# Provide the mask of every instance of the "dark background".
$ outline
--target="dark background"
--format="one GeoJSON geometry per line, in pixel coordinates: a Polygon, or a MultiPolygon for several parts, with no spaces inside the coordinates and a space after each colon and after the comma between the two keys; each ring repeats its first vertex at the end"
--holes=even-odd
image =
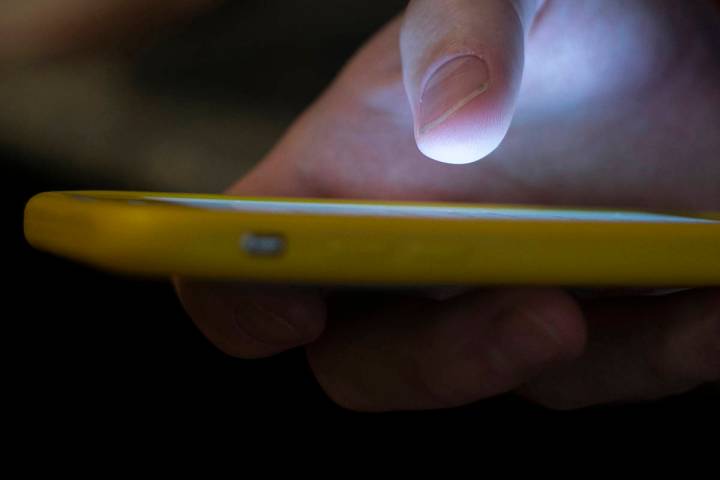
{"type": "MultiPolygon", "coordinates": [[[[317,95],[362,41],[403,6],[403,1],[388,1],[372,9],[350,1],[326,2],[327,9],[306,7],[309,2],[272,2],[246,1],[227,5],[157,39],[144,48],[89,62],[112,74],[94,76],[86,71],[97,71],[74,59],[0,74],[0,163],[5,186],[3,208],[5,265],[5,352],[10,352],[8,394],[19,412],[33,411],[27,422],[75,427],[84,424],[128,426],[146,420],[172,419],[245,422],[264,415],[329,413],[345,418],[357,417],[334,406],[316,385],[300,350],[257,362],[228,358],[209,344],[184,314],[169,284],[112,276],[32,250],[22,239],[23,204],[34,194],[49,190],[82,189],[139,189],[189,191],[219,191],[259,159],[291,119],[317,95]],[[208,119],[216,109],[239,112],[224,120],[229,131],[240,121],[246,130],[230,138],[206,136],[214,124],[208,119]],[[168,151],[193,152],[182,159],[147,153],[158,143],[166,145],[187,136],[189,125],[201,125],[191,148],[184,144],[168,151]],[[123,116],[89,141],[81,141],[101,114],[123,116]],[[146,112],[137,105],[152,111],[143,144],[129,126],[146,112]],[[84,92],[85,103],[76,101],[69,84],[84,92]],[[135,100],[128,107],[128,90],[132,90],[135,100]],[[168,129],[168,120],[182,126],[168,129]],[[107,80],[117,74],[123,81],[107,80]]],[[[457,410],[394,415],[422,419],[467,416],[481,422],[529,419],[602,417],[643,413],[683,416],[713,407],[718,397],[703,389],[683,395],[640,405],[593,408],[562,414],[545,410],[508,395],[457,410]]]]}

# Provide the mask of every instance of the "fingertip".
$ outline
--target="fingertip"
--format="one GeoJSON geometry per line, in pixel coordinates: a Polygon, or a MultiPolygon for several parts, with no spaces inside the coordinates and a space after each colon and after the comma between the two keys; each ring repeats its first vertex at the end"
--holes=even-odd
{"type": "Polygon", "coordinates": [[[509,129],[514,112],[518,84],[513,78],[518,75],[517,69],[499,67],[499,62],[489,62],[472,54],[453,59],[438,69],[431,77],[416,109],[415,122],[415,135],[418,148],[427,157],[444,163],[455,164],[466,164],[481,160],[495,151],[504,139],[509,129]]]}
{"type": "Polygon", "coordinates": [[[577,409],[602,404],[645,401],[678,394],[717,379],[720,374],[719,348],[720,330],[720,295],[717,291],[701,289],[652,297],[618,297],[590,301],[583,306],[589,322],[593,327],[593,334],[582,356],[575,361],[547,371],[518,390],[522,396],[547,408],[558,410],[577,409]]]}
{"type": "Polygon", "coordinates": [[[576,358],[584,352],[587,340],[587,331],[585,319],[579,304],[567,293],[561,290],[553,289],[535,290],[525,299],[521,309],[525,317],[530,317],[546,334],[555,348],[554,355],[554,360],[571,359],[576,358]]]}
{"type": "Polygon", "coordinates": [[[473,292],[438,305],[438,323],[430,333],[436,338],[432,343],[452,345],[452,357],[444,356],[446,363],[437,369],[434,363],[427,365],[423,372],[423,382],[432,394],[432,403],[444,406],[458,406],[516,389],[545,369],[577,357],[584,351],[586,339],[585,321],[579,307],[571,297],[560,290],[540,288],[520,288],[473,292]]]}
{"type": "Polygon", "coordinates": [[[309,364],[320,386],[334,402],[345,408],[357,411],[385,411],[456,407],[516,389],[550,365],[581,353],[584,347],[585,337],[584,321],[578,306],[570,296],[559,290],[528,288],[474,291],[442,301],[429,302],[421,298],[399,303],[393,308],[358,315],[354,312],[340,328],[330,328],[320,341],[307,348],[309,364]]]}
{"type": "Polygon", "coordinates": [[[532,0],[524,0],[517,5],[503,0],[483,2],[413,0],[409,6],[400,39],[404,82],[414,121],[417,148],[427,157],[447,164],[469,164],[485,158],[498,148],[508,132],[514,113],[524,68],[525,31],[532,22],[538,5],[532,0]]]}
{"type": "Polygon", "coordinates": [[[324,331],[326,314],[324,301],[319,293],[289,288],[260,288],[217,282],[203,282],[175,279],[175,285],[183,307],[204,336],[219,349],[230,356],[249,359],[266,357],[315,341],[324,331]]]}
{"type": "Polygon", "coordinates": [[[422,154],[431,159],[442,163],[458,165],[470,164],[481,160],[493,153],[500,145],[504,139],[511,121],[501,118],[511,116],[502,114],[492,117],[482,110],[461,115],[430,131],[416,133],[416,141],[418,148],[422,154]]]}

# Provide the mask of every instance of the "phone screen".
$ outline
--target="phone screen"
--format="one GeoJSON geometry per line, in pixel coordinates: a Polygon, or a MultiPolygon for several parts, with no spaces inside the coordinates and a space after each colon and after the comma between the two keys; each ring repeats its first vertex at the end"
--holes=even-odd
{"type": "Polygon", "coordinates": [[[159,197],[147,197],[147,201],[166,203],[196,208],[251,212],[311,214],[395,217],[418,217],[448,219],[472,219],[505,220],[608,222],[677,223],[720,223],[715,219],[660,213],[635,211],[584,210],[511,207],[456,206],[430,205],[426,206],[381,204],[362,204],[322,202],[286,201],[196,199],[195,198],[159,197]]]}

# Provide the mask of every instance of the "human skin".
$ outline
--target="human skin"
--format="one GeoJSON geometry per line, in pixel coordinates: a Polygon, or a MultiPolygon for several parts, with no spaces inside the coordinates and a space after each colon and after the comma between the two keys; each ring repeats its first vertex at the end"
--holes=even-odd
{"type": "MultiPolygon", "coordinates": [[[[720,60],[720,24],[716,2],[680,2],[669,0],[603,1],[414,0],[402,17],[395,19],[362,48],[323,95],[294,124],[261,164],[227,190],[234,195],[255,195],[525,203],[720,211],[720,60]],[[431,79],[441,69],[439,84],[431,79]]],[[[337,301],[335,291],[204,283],[176,280],[182,304],[204,334],[223,351],[242,358],[262,357],[303,346],[319,383],[333,400],[350,409],[369,411],[425,409],[459,406],[511,390],[552,409],[662,398],[720,378],[720,290],[711,287],[661,296],[613,296],[581,300],[558,288],[500,288],[381,296],[377,301],[337,301]]]]}
{"type": "MultiPolygon", "coordinates": [[[[533,2],[524,3],[527,40],[514,9],[506,1],[427,1],[412,2],[405,17],[390,24],[354,57],[332,86],[293,126],[260,166],[228,190],[234,194],[527,203],[689,209],[720,209],[720,98],[718,61],[712,45],[719,40],[699,2],[694,11],[676,2],[550,2],[533,23],[533,2]],[[489,88],[437,128],[436,138],[421,139],[420,92],[424,78],[447,59],[468,51],[480,51],[489,66],[489,88]],[[490,117],[510,125],[510,130],[484,128],[490,117]],[[431,160],[418,147],[440,161],[470,163],[454,165],[431,160]]],[[[657,398],[720,378],[720,294],[717,289],[704,289],[665,296],[599,298],[581,302],[559,289],[484,289],[446,298],[399,297],[374,307],[349,301],[336,306],[331,293],[178,283],[183,304],[205,334],[230,355],[256,358],[301,345],[306,347],[310,364],[324,390],[339,404],[357,410],[376,411],[452,407],[513,390],[549,407],[572,408],[601,403],[657,398]]],[[[437,112],[454,106],[460,92],[437,112]]],[[[481,71],[477,84],[487,82],[481,71]]]]}

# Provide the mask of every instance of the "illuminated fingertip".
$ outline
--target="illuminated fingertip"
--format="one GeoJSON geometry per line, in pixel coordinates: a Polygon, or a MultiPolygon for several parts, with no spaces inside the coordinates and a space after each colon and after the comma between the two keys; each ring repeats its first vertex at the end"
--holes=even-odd
{"type": "Polygon", "coordinates": [[[476,131],[463,134],[459,132],[449,132],[435,131],[427,134],[417,135],[416,139],[418,148],[423,154],[431,159],[444,163],[460,165],[473,163],[483,159],[495,151],[501,143],[505,135],[505,131],[501,133],[491,132],[484,132],[480,129],[475,129],[476,131]]]}

